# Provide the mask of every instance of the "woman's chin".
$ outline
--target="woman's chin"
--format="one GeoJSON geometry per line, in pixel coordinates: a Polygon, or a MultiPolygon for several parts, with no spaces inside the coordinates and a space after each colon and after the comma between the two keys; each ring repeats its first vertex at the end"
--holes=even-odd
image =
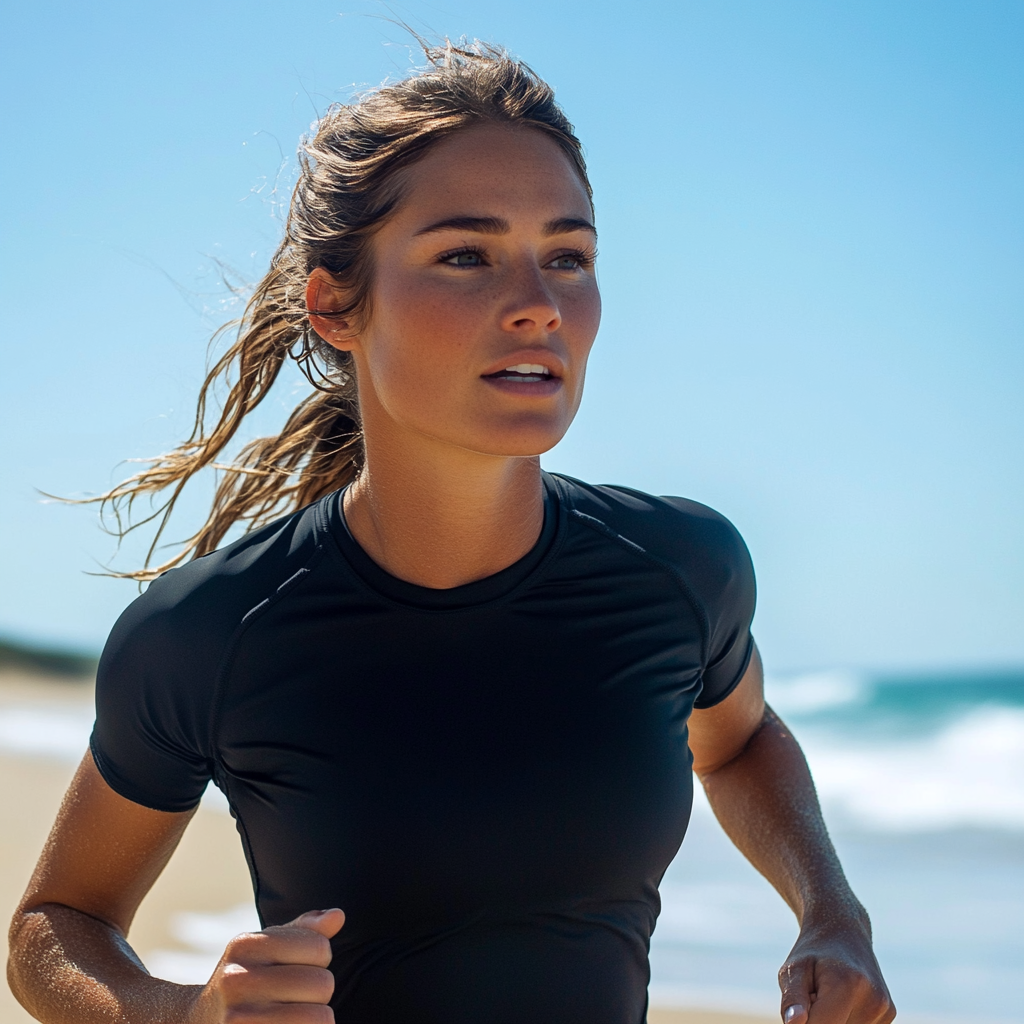
{"type": "Polygon", "coordinates": [[[467,446],[486,454],[497,457],[525,458],[536,458],[552,449],[565,435],[569,423],[560,422],[553,424],[549,422],[537,423],[535,418],[525,424],[520,418],[514,425],[505,425],[501,428],[490,430],[476,439],[476,443],[467,446]]]}
{"type": "Polygon", "coordinates": [[[562,439],[564,432],[553,436],[547,434],[543,436],[529,435],[466,438],[456,441],[456,446],[467,451],[494,458],[536,459],[551,449],[562,439]]]}

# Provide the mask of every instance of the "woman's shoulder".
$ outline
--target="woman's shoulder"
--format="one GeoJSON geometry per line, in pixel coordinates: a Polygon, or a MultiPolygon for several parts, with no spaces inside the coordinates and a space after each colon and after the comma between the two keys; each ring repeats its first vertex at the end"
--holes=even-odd
{"type": "Polygon", "coordinates": [[[707,572],[717,570],[744,570],[749,564],[749,554],[740,532],[725,515],[706,505],[686,497],[653,495],[622,485],[596,485],[558,474],[557,479],[570,508],[570,513],[578,518],[595,520],[652,556],[682,568],[686,566],[707,572]]]}
{"type": "Polygon", "coordinates": [[[219,660],[225,646],[249,613],[273,597],[291,578],[315,561],[322,547],[325,522],[321,500],[251,532],[217,550],[161,575],[124,611],[111,632],[101,660],[101,673],[123,661],[166,661],[181,665],[219,660]]]}
{"type": "Polygon", "coordinates": [[[756,583],[750,554],[738,530],[724,515],[701,503],[683,497],[651,495],[635,489],[616,485],[592,485],[571,478],[558,477],[559,487],[569,508],[569,516],[605,534],[609,539],[633,548],[638,557],[648,558],[673,575],[704,622],[704,688],[698,706],[709,707],[729,694],[745,671],[754,645],[749,631],[756,603],[756,583]]]}

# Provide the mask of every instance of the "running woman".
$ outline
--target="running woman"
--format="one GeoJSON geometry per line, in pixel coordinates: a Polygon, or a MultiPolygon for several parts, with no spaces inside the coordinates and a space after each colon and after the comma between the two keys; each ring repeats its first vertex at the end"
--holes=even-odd
{"type": "Polygon", "coordinates": [[[755,579],[744,543],[728,520],[700,503],[543,473],[538,457],[561,439],[576,413],[600,316],[592,197],[580,145],[551,91],[528,67],[492,47],[432,49],[426,69],[326,114],[306,144],[283,240],[238,325],[237,340],[206,378],[194,436],[106,497],[115,502],[172,490],[215,462],[292,357],[316,386],[277,435],[250,442],[225,474],[206,523],[175,561],[134,575],[153,582],[116,623],[99,665],[95,732],[11,929],[10,983],[24,1007],[46,1024],[384,1024],[639,1024],[646,1019],[649,941],[659,912],[658,884],[686,833],[695,771],[727,833],[794,910],[800,934],[779,975],[786,1024],[887,1024],[895,1014],[872,950],[869,918],[848,885],[829,840],[800,747],[763,699],[761,664],[750,633],[755,579]],[[228,796],[248,861],[263,930],[233,939],[206,985],[182,986],[151,977],[126,941],[134,913],[173,852],[211,780],[228,796]],[[231,387],[216,424],[203,424],[211,388],[224,379],[231,387]],[[229,527],[248,525],[242,538],[219,548],[229,527]]]}

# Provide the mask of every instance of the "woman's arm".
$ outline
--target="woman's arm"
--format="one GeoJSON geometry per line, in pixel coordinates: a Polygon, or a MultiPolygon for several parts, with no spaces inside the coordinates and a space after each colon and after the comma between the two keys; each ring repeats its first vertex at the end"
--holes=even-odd
{"type": "Polygon", "coordinates": [[[88,753],[72,782],[30,884],[11,924],[8,976],[13,993],[35,1018],[49,1024],[217,1024],[229,1020],[236,1024],[259,1020],[263,1024],[331,1024],[334,1015],[326,1004],[333,990],[328,939],[340,929],[345,916],[338,910],[308,913],[290,924],[234,938],[207,985],[182,986],[151,977],[124,938],[136,911],[177,845],[193,813],[169,813],[147,809],[120,796],[107,786],[88,753]]]}
{"type": "Polygon", "coordinates": [[[887,1024],[895,1018],[895,1011],[871,947],[871,931],[869,917],[850,888],[826,830],[808,767],[798,743],[764,701],[762,667],[757,650],[740,685],[719,706],[693,712],[690,722],[690,741],[695,768],[718,820],[737,847],[780,893],[797,916],[801,933],[779,975],[785,1024],[887,1024]]]}

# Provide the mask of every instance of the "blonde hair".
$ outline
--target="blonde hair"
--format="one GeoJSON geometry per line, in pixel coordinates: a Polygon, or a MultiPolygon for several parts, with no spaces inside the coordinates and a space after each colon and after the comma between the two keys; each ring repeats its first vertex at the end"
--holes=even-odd
{"type": "Polygon", "coordinates": [[[541,130],[560,146],[591,195],[581,146],[552,89],[525,64],[491,45],[456,46],[447,41],[443,46],[423,46],[428,64],[401,81],[383,86],[351,103],[333,105],[299,146],[300,171],[281,242],[239,320],[227,324],[217,333],[236,328],[236,339],[209,371],[199,393],[194,427],[189,439],[95,500],[115,515],[119,537],[155,519],[160,523],[141,570],[113,574],[146,582],[185,560],[214,551],[234,523],[246,523],[251,530],[346,485],[358,474],[364,454],[352,357],[327,345],[313,330],[305,303],[306,280],[315,268],[324,267],[345,286],[352,298],[347,308],[328,314],[353,324],[368,316],[372,271],[369,240],[402,198],[399,172],[419,160],[445,135],[488,122],[541,130]],[[216,462],[248,414],[264,400],[290,357],[315,389],[293,411],[279,434],[249,441],[229,465],[216,462]],[[195,474],[208,467],[223,472],[207,520],[174,557],[156,566],[149,565],[182,489],[195,474]],[[138,498],[168,491],[170,495],[140,523],[131,523],[132,504],[138,498]],[[227,396],[217,421],[207,429],[207,407],[215,386],[228,384],[227,396]]]}

